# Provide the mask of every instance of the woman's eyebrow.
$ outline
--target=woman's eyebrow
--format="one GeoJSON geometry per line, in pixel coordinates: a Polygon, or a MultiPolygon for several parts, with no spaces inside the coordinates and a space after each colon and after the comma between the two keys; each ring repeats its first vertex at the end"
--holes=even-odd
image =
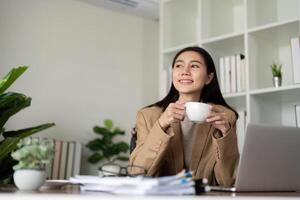
{"type": "Polygon", "coordinates": [[[191,63],[194,62],[201,64],[204,64],[200,61],[196,60],[192,60],[190,61],[191,63]]]}
{"type": "Polygon", "coordinates": [[[180,62],[185,62],[182,60],[176,60],[175,63],[180,62]]]}

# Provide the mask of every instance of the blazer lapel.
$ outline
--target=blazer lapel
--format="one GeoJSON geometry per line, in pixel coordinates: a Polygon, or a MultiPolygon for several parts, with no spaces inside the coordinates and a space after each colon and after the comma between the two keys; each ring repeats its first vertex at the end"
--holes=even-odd
{"type": "Polygon", "coordinates": [[[174,132],[174,135],[172,143],[173,143],[172,148],[172,152],[173,156],[175,163],[174,161],[176,172],[176,173],[180,171],[184,168],[184,162],[183,149],[182,136],[181,127],[180,123],[173,123],[171,126],[174,132]]]}
{"type": "Polygon", "coordinates": [[[192,149],[192,154],[190,166],[190,169],[197,170],[199,163],[200,159],[201,159],[206,142],[208,138],[209,133],[211,126],[209,123],[205,123],[201,124],[197,124],[196,127],[195,133],[193,146],[192,149]]]}

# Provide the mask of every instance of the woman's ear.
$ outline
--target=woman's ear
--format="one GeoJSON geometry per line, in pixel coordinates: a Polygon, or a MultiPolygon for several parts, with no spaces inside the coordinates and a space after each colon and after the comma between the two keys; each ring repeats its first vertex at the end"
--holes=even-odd
{"type": "Polygon", "coordinates": [[[210,73],[209,75],[208,73],[208,78],[205,84],[207,85],[210,84],[210,83],[214,77],[214,73],[210,73]]]}

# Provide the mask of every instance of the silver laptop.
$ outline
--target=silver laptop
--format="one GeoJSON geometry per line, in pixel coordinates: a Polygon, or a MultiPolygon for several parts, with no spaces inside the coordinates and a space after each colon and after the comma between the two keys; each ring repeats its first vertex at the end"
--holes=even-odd
{"type": "Polygon", "coordinates": [[[211,190],[234,191],[293,191],[300,191],[300,128],[283,126],[277,126],[250,124],[247,127],[243,150],[241,155],[236,181],[235,187],[231,188],[219,187],[211,187],[211,190]]]}

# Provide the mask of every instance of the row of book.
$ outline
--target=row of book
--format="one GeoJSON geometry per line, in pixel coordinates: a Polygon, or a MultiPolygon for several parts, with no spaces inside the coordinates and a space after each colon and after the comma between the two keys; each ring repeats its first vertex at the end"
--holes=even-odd
{"type": "Polygon", "coordinates": [[[220,86],[221,92],[224,94],[229,93],[233,93],[245,91],[246,87],[246,76],[245,78],[246,73],[246,69],[244,55],[240,54],[236,54],[234,55],[222,57],[219,58],[219,66],[220,86]]]}
{"type": "Polygon", "coordinates": [[[300,37],[295,37],[297,38],[292,38],[291,41],[292,59],[293,63],[293,73],[294,83],[296,84],[300,83],[300,37]]]}
{"type": "Polygon", "coordinates": [[[70,141],[65,141],[46,138],[34,137],[29,137],[28,140],[33,140],[38,141],[45,140],[45,139],[51,142],[53,147],[55,151],[54,157],[46,167],[47,180],[48,179],[52,180],[63,179],[69,179],[69,178],[80,174],[80,170],[82,153],[82,145],[80,142],[70,141]]]}

